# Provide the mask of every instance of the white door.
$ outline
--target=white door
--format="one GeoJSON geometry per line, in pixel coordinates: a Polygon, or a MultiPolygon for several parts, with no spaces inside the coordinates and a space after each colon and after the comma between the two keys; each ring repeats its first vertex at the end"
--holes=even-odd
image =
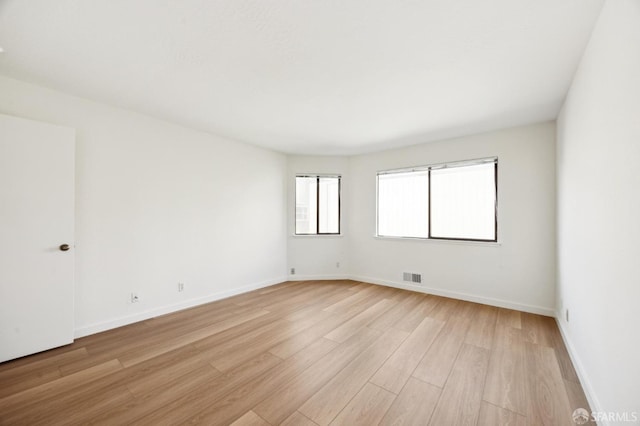
{"type": "Polygon", "coordinates": [[[74,169],[75,133],[73,129],[0,114],[0,362],[71,343],[74,332],[74,169]]]}

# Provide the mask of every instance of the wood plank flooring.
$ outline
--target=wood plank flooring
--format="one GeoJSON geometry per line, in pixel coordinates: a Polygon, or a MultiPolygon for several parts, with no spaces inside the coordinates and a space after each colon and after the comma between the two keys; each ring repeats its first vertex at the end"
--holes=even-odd
{"type": "Polygon", "coordinates": [[[571,415],[575,408],[589,408],[553,318],[352,281],[288,282],[80,339],[71,345],[0,364],[0,425],[70,425],[103,424],[177,425],[188,424],[223,425],[476,425],[574,425],[571,415]]]}

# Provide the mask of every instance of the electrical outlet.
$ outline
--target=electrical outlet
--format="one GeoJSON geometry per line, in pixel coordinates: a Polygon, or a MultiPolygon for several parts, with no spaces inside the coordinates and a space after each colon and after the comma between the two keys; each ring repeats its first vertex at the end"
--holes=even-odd
{"type": "Polygon", "coordinates": [[[139,297],[137,293],[136,292],[132,292],[130,296],[130,301],[131,303],[135,303],[139,302],[139,297]]]}
{"type": "Polygon", "coordinates": [[[290,270],[290,274],[293,275],[295,275],[296,271],[295,273],[295,268],[291,268],[290,270]]]}
{"type": "Polygon", "coordinates": [[[565,316],[566,322],[569,322],[569,309],[567,309],[569,308],[565,309],[565,316]]]}
{"type": "Polygon", "coordinates": [[[340,262],[336,262],[336,268],[340,268],[340,262]]]}
{"type": "Polygon", "coordinates": [[[179,282],[178,285],[178,292],[183,292],[184,290],[184,286],[185,284],[181,282],[179,282]]]}

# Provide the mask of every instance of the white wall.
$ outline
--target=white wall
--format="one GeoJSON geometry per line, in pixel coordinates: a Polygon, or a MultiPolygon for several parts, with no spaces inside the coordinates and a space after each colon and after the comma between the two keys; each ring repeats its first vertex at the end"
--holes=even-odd
{"type": "Polygon", "coordinates": [[[357,279],[393,285],[402,285],[402,271],[423,273],[423,286],[412,287],[417,290],[550,315],[555,311],[555,123],[542,123],[456,139],[352,157],[349,163],[349,185],[350,197],[347,202],[348,236],[350,259],[350,274],[357,279]],[[376,172],[382,170],[486,157],[499,156],[498,187],[499,216],[498,221],[499,245],[487,243],[468,243],[375,238],[376,196],[376,172]]]}
{"type": "Polygon", "coordinates": [[[640,308],[640,248],[640,53],[640,3],[636,0],[608,0],[605,5],[578,70],[558,121],[558,317],[564,318],[564,309],[570,309],[569,323],[563,319],[559,322],[592,404],[592,409],[610,412],[636,412],[640,420],[640,308]]]}
{"type": "Polygon", "coordinates": [[[288,269],[295,268],[297,274],[288,276],[290,280],[305,279],[321,279],[344,278],[349,271],[349,256],[347,244],[347,238],[343,235],[349,235],[347,220],[348,208],[344,205],[351,195],[349,189],[348,157],[322,156],[289,156],[287,177],[288,195],[287,211],[289,215],[288,226],[288,269]],[[342,176],[341,187],[341,236],[295,236],[295,174],[316,174],[337,174],[342,176]]]}
{"type": "Polygon", "coordinates": [[[143,115],[85,100],[0,76],[0,112],[8,114],[77,128],[76,178],[76,335],[83,335],[256,287],[283,281],[286,277],[286,159],[284,155],[185,128],[143,115]],[[130,291],[138,291],[142,301],[134,305],[129,302],[130,291]],[[185,292],[177,293],[177,282],[186,282],[185,292]]]}

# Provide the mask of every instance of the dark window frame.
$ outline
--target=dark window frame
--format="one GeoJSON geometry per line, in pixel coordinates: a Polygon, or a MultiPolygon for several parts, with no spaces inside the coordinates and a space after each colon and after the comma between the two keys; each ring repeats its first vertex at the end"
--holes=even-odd
{"type": "Polygon", "coordinates": [[[322,174],[296,174],[294,182],[294,235],[299,236],[332,236],[341,235],[341,201],[342,179],[342,175],[322,174]],[[316,233],[297,233],[297,178],[316,178],[316,233]],[[324,178],[333,178],[338,180],[338,231],[334,233],[332,232],[319,232],[320,228],[320,179],[324,178]]]}
{"type": "Polygon", "coordinates": [[[483,159],[459,161],[433,165],[414,167],[405,169],[389,170],[378,172],[376,175],[376,236],[380,238],[397,238],[423,240],[465,241],[474,242],[481,242],[498,243],[498,157],[488,157],[483,159]],[[493,162],[494,165],[494,188],[495,192],[494,215],[494,239],[488,239],[467,238],[451,237],[436,237],[431,235],[431,210],[432,206],[431,193],[431,170],[449,166],[452,167],[466,167],[493,162]],[[424,171],[426,169],[428,173],[428,223],[427,225],[428,237],[402,236],[396,236],[380,235],[379,230],[379,186],[378,184],[380,175],[396,173],[424,171]]]}

